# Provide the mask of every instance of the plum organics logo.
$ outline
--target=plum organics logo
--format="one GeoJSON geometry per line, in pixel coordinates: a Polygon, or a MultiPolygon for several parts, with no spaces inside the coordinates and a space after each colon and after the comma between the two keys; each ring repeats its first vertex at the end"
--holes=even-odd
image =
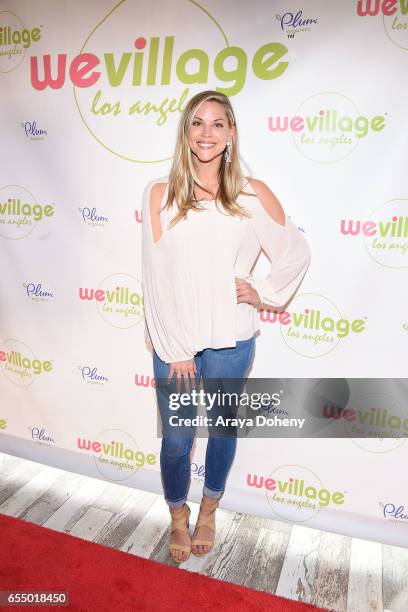
{"type": "Polygon", "coordinates": [[[40,204],[32,194],[25,188],[17,185],[8,185],[0,188],[0,236],[10,239],[20,239],[25,237],[31,233],[36,225],[54,214],[54,204],[40,204]]]}
{"type": "Polygon", "coordinates": [[[37,358],[32,350],[25,344],[21,341],[9,338],[4,341],[0,346],[0,365],[6,377],[14,384],[25,387],[31,385],[38,376],[49,373],[53,370],[53,365],[52,360],[42,360],[37,358]]]}
{"type": "Polygon", "coordinates": [[[21,122],[21,126],[24,130],[26,137],[32,140],[43,140],[47,133],[46,129],[38,127],[36,121],[27,121],[22,123],[21,122]]]}
{"type": "Polygon", "coordinates": [[[250,58],[242,47],[229,45],[226,35],[217,20],[195,0],[156,0],[152,14],[152,3],[121,0],[96,25],[86,39],[78,55],[67,62],[67,56],[63,53],[52,59],[49,55],[31,57],[31,85],[38,90],[61,88],[68,77],[74,86],[74,96],[78,111],[86,127],[98,143],[117,156],[130,161],[144,163],[164,161],[171,157],[176,124],[188,98],[196,92],[211,88],[232,96],[239,93],[245,85],[248,69],[257,78],[266,81],[280,77],[287,70],[288,62],[282,59],[289,51],[282,43],[264,42],[250,58]]]}
{"type": "Polygon", "coordinates": [[[203,481],[205,476],[205,465],[203,464],[198,464],[192,461],[191,466],[191,473],[194,480],[203,481]]]}
{"type": "Polygon", "coordinates": [[[48,302],[54,297],[54,293],[49,291],[42,287],[41,283],[24,282],[23,284],[26,294],[32,301],[39,302],[48,302]]]}
{"type": "Polygon", "coordinates": [[[382,516],[388,521],[392,522],[408,524],[408,508],[401,504],[397,504],[390,502],[384,502],[380,501],[379,504],[382,512],[382,516]]]}
{"type": "Polygon", "coordinates": [[[80,372],[83,379],[89,384],[103,385],[110,380],[107,377],[99,373],[97,367],[85,366],[77,366],[80,372]]]}
{"type": "Polygon", "coordinates": [[[247,474],[247,486],[265,489],[267,500],[274,514],[286,520],[297,522],[302,522],[312,519],[323,507],[339,507],[344,505],[346,492],[336,491],[332,492],[325,487],[319,477],[306,467],[298,465],[284,465],[277,468],[266,477],[253,474],[247,474]]]}
{"type": "Polygon", "coordinates": [[[30,427],[28,428],[30,432],[32,439],[38,442],[39,443],[50,445],[55,443],[55,440],[50,436],[48,434],[45,429],[46,428],[35,426],[37,427],[30,427]]]}
{"type": "Polygon", "coordinates": [[[350,237],[363,236],[365,247],[369,255],[379,264],[388,268],[408,268],[408,199],[396,199],[387,202],[376,209],[367,220],[353,219],[341,219],[340,231],[344,235],[350,237]]]}
{"type": "Polygon", "coordinates": [[[136,278],[129,274],[123,273],[116,273],[105,278],[97,288],[87,287],[79,287],[79,298],[85,301],[94,302],[101,317],[109,324],[116,328],[127,329],[137,324],[143,319],[143,303],[141,283],[136,278]]]}
{"type": "Polygon", "coordinates": [[[283,15],[276,15],[276,18],[280,23],[281,30],[285,32],[289,38],[294,38],[295,34],[302,32],[307,32],[311,31],[311,26],[318,23],[318,18],[306,18],[303,14],[303,10],[299,10],[295,12],[286,11],[283,15]]]}
{"type": "Polygon", "coordinates": [[[291,303],[290,310],[279,313],[275,311],[261,311],[261,321],[265,323],[279,324],[282,337],[287,346],[300,355],[307,357],[320,357],[334,350],[341,340],[365,331],[366,317],[362,319],[349,320],[343,316],[335,304],[325,297],[314,293],[307,293],[296,296],[291,303]]]}
{"type": "Polygon", "coordinates": [[[344,159],[364,139],[383,130],[385,126],[385,115],[379,115],[369,118],[361,114],[354,103],[344,95],[333,92],[323,92],[314,95],[302,102],[293,117],[277,115],[268,117],[268,128],[273,134],[289,131],[292,135],[294,144],[303,155],[313,161],[323,163],[332,163],[344,159]]]}
{"type": "Polygon", "coordinates": [[[84,222],[88,225],[94,227],[104,227],[109,222],[109,218],[104,215],[98,213],[97,209],[95,207],[89,208],[91,207],[84,207],[78,209],[84,222]]]}
{"type": "Polygon", "coordinates": [[[141,467],[149,467],[157,464],[157,458],[156,453],[146,453],[140,450],[134,438],[124,431],[117,429],[106,429],[98,434],[94,440],[78,437],[77,442],[77,446],[79,450],[92,454],[97,468],[104,478],[115,481],[122,481],[129,478],[141,467]]]}
{"type": "Polygon", "coordinates": [[[11,71],[18,67],[23,60],[27,51],[34,43],[39,41],[42,35],[41,28],[42,26],[29,29],[26,28],[21,20],[15,13],[8,11],[0,11],[0,72],[6,73],[11,71]]]}

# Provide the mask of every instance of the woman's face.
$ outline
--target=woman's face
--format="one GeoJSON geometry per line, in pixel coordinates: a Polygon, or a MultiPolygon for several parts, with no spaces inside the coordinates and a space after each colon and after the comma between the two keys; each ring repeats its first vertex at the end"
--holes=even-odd
{"type": "Polygon", "coordinates": [[[235,127],[229,125],[227,116],[223,105],[215,101],[206,101],[197,110],[192,120],[188,133],[189,145],[192,152],[201,162],[209,162],[222,154],[225,149],[228,137],[232,139],[235,132],[235,127]]]}

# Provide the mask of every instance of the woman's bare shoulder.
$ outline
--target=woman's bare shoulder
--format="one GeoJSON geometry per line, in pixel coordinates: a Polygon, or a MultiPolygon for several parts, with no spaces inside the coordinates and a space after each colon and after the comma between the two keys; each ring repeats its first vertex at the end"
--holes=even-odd
{"type": "Polygon", "coordinates": [[[254,178],[246,177],[246,179],[251,186],[263,207],[272,219],[281,225],[285,225],[285,213],[283,208],[277,197],[275,195],[265,182],[254,178]]]}
{"type": "Polygon", "coordinates": [[[168,183],[161,179],[153,181],[150,192],[150,202],[151,208],[154,212],[158,212],[165,192],[167,187],[168,183]]]}

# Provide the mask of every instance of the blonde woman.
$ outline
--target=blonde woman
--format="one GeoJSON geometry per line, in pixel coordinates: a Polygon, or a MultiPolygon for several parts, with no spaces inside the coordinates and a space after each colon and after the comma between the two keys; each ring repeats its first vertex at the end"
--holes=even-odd
{"type": "MultiPolygon", "coordinates": [[[[156,386],[163,433],[160,456],[161,472],[165,498],[170,510],[172,525],[170,543],[171,557],[178,563],[185,561],[191,552],[198,556],[208,553],[213,545],[215,533],[215,511],[224,492],[228,474],[234,458],[237,441],[236,436],[219,430],[209,431],[205,462],[205,481],[198,519],[192,539],[188,530],[190,510],[186,502],[190,481],[190,454],[196,430],[192,427],[177,431],[169,425],[169,396],[165,385],[176,384],[177,392],[196,388],[202,378],[204,389],[216,378],[246,379],[254,354],[256,333],[259,329],[258,310],[262,304],[270,308],[282,307],[292,298],[307,270],[310,260],[310,249],[302,235],[287,217],[279,201],[267,185],[258,180],[243,177],[239,161],[237,124],[230,101],[226,95],[213,91],[204,91],[189,100],[180,118],[174,157],[169,176],[151,181],[146,187],[143,198],[143,288],[147,338],[153,347],[153,366],[155,379],[165,382],[156,386]],[[253,278],[251,273],[262,248],[271,262],[270,274],[263,278],[253,278]]],[[[189,416],[196,414],[191,404],[187,409],[189,416]]]]}

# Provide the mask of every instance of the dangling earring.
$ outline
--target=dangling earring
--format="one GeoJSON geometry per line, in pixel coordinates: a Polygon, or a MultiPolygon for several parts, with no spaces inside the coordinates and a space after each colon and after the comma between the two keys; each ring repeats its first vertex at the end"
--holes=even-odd
{"type": "Polygon", "coordinates": [[[231,153],[231,139],[228,137],[226,144],[226,149],[224,155],[224,159],[226,163],[230,163],[232,162],[231,153]]]}

